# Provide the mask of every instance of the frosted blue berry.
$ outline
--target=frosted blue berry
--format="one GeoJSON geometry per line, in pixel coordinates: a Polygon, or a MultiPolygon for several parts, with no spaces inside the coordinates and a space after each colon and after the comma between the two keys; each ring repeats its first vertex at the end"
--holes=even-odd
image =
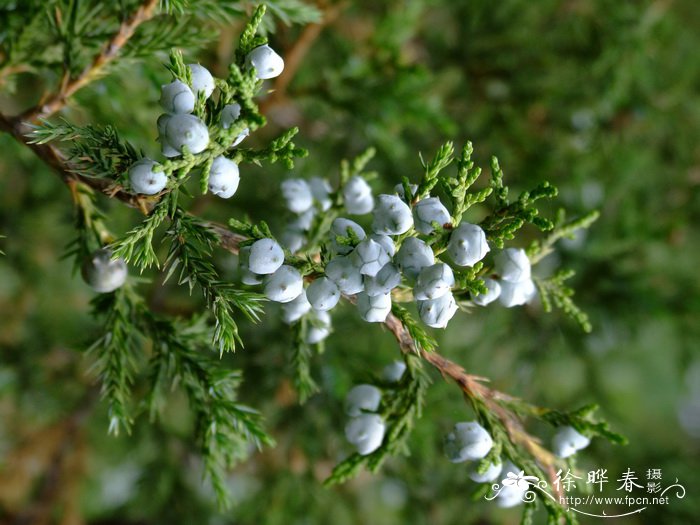
{"type": "Polygon", "coordinates": [[[468,475],[472,480],[478,483],[486,483],[495,481],[501,473],[503,466],[501,462],[496,463],[490,462],[485,472],[481,473],[478,472],[478,464],[471,468],[468,475]]]}
{"type": "Polygon", "coordinates": [[[447,253],[455,263],[460,266],[472,266],[484,258],[490,249],[487,242],[485,233],[482,228],[477,225],[466,223],[461,223],[451,234],[449,243],[447,249],[447,253]]]}
{"type": "Polygon", "coordinates": [[[326,277],[321,277],[312,282],[307,289],[307,299],[315,310],[322,311],[326,311],[331,309],[337,305],[341,295],[339,288],[335,283],[326,277]]]}
{"type": "Polygon", "coordinates": [[[210,192],[221,198],[227,199],[234,195],[239,185],[240,178],[238,165],[233,161],[223,156],[218,156],[213,160],[210,171],[208,182],[208,188],[210,192]]]}
{"type": "Polygon", "coordinates": [[[364,281],[364,285],[365,291],[368,295],[373,296],[390,294],[392,290],[400,284],[401,280],[401,275],[397,267],[391,263],[387,263],[382,268],[375,276],[365,276],[364,281]]]}
{"type": "Polygon", "coordinates": [[[196,94],[203,91],[207,99],[211,96],[215,88],[215,82],[211,73],[204,67],[199,64],[189,64],[188,66],[191,72],[191,76],[192,84],[191,82],[192,91],[196,94]]]}
{"type": "Polygon", "coordinates": [[[386,381],[394,383],[400,381],[406,369],[406,364],[402,361],[397,360],[384,367],[382,373],[382,378],[386,381]]]}
{"type": "Polygon", "coordinates": [[[284,253],[281,247],[274,239],[265,238],[255,241],[251,246],[248,264],[250,270],[256,274],[265,275],[274,273],[284,262],[284,253]]]}
{"type": "Polygon", "coordinates": [[[520,306],[529,302],[536,296],[537,291],[534,282],[530,279],[519,282],[512,282],[504,280],[500,281],[501,292],[499,296],[499,300],[503,306],[508,307],[520,306]]]}
{"type": "Polygon", "coordinates": [[[303,247],[306,242],[306,238],[303,232],[295,228],[287,227],[280,236],[279,239],[282,246],[292,253],[296,253],[303,247]]]}
{"type": "Polygon", "coordinates": [[[352,418],[345,427],[345,432],[346,438],[350,443],[356,447],[357,452],[361,455],[367,455],[375,451],[381,446],[384,436],[386,428],[385,423],[379,415],[375,414],[362,414],[362,415],[352,418]]]}
{"type": "Polygon", "coordinates": [[[357,295],[357,308],[361,318],[367,322],[374,323],[379,323],[384,322],[391,311],[392,303],[390,294],[369,296],[366,292],[362,292],[357,295]]]}
{"type": "Polygon", "coordinates": [[[414,237],[410,237],[404,240],[395,257],[395,261],[403,273],[408,277],[413,279],[417,277],[420,271],[425,267],[433,265],[435,261],[432,249],[423,241],[414,237]]]}
{"type": "Polygon", "coordinates": [[[477,305],[481,306],[485,306],[489,304],[498,299],[501,293],[501,287],[498,281],[490,278],[484,278],[483,280],[485,285],[487,289],[486,293],[479,294],[472,297],[472,301],[477,305]]]}
{"type": "Polygon", "coordinates": [[[378,201],[373,213],[373,219],[372,228],[375,233],[391,235],[399,235],[408,231],[413,226],[413,218],[410,207],[396,195],[389,195],[383,194],[378,196],[378,201]]]}
{"type": "Polygon", "coordinates": [[[326,264],[325,272],[326,276],[335,283],[343,294],[352,295],[359,293],[364,289],[363,278],[362,274],[349,256],[337,256],[326,264]]]}
{"type": "Polygon", "coordinates": [[[313,198],[310,186],[305,180],[296,178],[283,181],[281,185],[282,193],[286,201],[287,208],[294,213],[300,214],[310,209],[313,204],[313,198]]]}
{"type": "Polygon", "coordinates": [[[479,423],[474,421],[470,422],[462,422],[455,425],[452,431],[445,436],[444,445],[445,453],[449,460],[454,463],[463,462],[469,460],[476,460],[484,458],[491,449],[493,445],[493,441],[490,435],[479,423]]]}
{"type": "Polygon", "coordinates": [[[415,299],[420,300],[427,300],[436,299],[450,292],[455,283],[455,278],[452,270],[446,263],[438,263],[422,269],[418,276],[413,292],[415,299]]]}
{"type": "Polygon", "coordinates": [[[198,118],[192,115],[186,114],[177,114],[168,119],[165,126],[165,133],[164,138],[171,147],[180,153],[185,145],[189,150],[193,154],[199,153],[205,150],[209,143],[209,135],[207,126],[198,118]]]}
{"type": "Polygon", "coordinates": [[[109,293],[121,287],[126,281],[128,273],[126,262],[120,258],[112,261],[112,251],[107,248],[103,248],[96,251],[87,259],[83,263],[81,269],[81,274],[86,283],[95,291],[99,293],[109,293]]]}
{"type": "Polygon", "coordinates": [[[262,283],[263,277],[249,270],[249,259],[251,248],[249,245],[239,249],[239,262],[240,278],[242,283],[248,285],[257,285],[262,283]]]}
{"type": "Polygon", "coordinates": [[[331,331],[331,318],[327,311],[312,310],[309,313],[309,327],[307,333],[306,342],[309,344],[317,344],[327,338],[331,331]]]}
{"type": "Polygon", "coordinates": [[[554,436],[552,442],[552,449],[555,455],[562,458],[566,458],[587,447],[590,443],[590,438],[580,434],[577,430],[570,426],[565,426],[560,428],[554,436]]]}
{"type": "Polygon", "coordinates": [[[131,189],[136,193],[148,195],[155,195],[164,189],[167,183],[167,177],[163,171],[152,171],[157,163],[149,158],[144,158],[132,164],[129,170],[129,177],[131,189]]]}
{"type": "Polygon", "coordinates": [[[296,268],[287,265],[283,265],[273,273],[265,277],[264,282],[264,294],[269,300],[281,303],[287,303],[299,297],[303,290],[303,279],[300,273],[296,268]]]}
{"type": "Polygon", "coordinates": [[[452,293],[448,293],[432,300],[421,300],[417,301],[419,315],[422,321],[427,325],[434,328],[445,328],[458,309],[452,293]]]}
{"type": "Polygon", "coordinates": [[[433,223],[437,223],[441,226],[450,223],[451,219],[449,212],[437,197],[432,197],[421,200],[413,207],[414,223],[416,230],[423,234],[429,234],[433,232],[433,223]]]}
{"type": "Polygon", "coordinates": [[[308,182],[314,199],[318,204],[321,211],[326,211],[333,205],[330,196],[332,189],[328,181],[320,177],[311,177],[308,182]]]}
{"type": "Polygon", "coordinates": [[[256,71],[256,75],[258,79],[269,79],[274,78],[280,75],[284,68],[284,59],[279,55],[268,45],[262,45],[252,50],[246,57],[246,64],[249,68],[254,67],[256,71]]]}
{"type": "Polygon", "coordinates": [[[157,120],[157,126],[159,134],[158,141],[161,143],[162,153],[164,156],[170,158],[178,156],[182,154],[172,146],[168,141],[166,135],[166,128],[167,124],[173,116],[169,114],[161,114],[157,120]]]}
{"type": "Polygon", "coordinates": [[[381,245],[390,257],[394,256],[396,249],[393,239],[389,236],[384,234],[378,234],[374,233],[369,236],[369,238],[374,241],[381,245]]]}
{"type": "Polygon", "coordinates": [[[409,188],[412,194],[406,197],[403,184],[401,183],[394,186],[394,192],[397,193],[400,198],[405,201],[410,202],[418,189],[418,185],[414,184],[409,184],[409,188]]]}
{"type": "Polygon", "coordinates": [[[161,93],[160,104],[168,113],[177,114],[186,114],[190,113],[194,110],[195,102],[195,95],[186,83],[176,80],[168,84],[162,86],[161,93]]]}
{"type": "Polygon", "coordinates": [[[530,279],[531,275],[531,264],[525,250],[516,248],[507,248],[499,253],[495,258],[495,263],[496,271],[500,276],[502,280],[512,282],[522,282],[530,279]]]}
{"type": "Polygon", "coordinates": [[[348,393],[345,400],[345,410],[346,414],[353,417],[358,416],[365,412],[376,412],[380,404],[382,395],[380,390],[375,386],[368,384],[361,384],[352,388],[348,393]]]}
{"type": "Polygon", "coordinates": [[[384,265],[390,262],[391,258],[382,245],[370,239],[365,239],[357,245],[351,256],[355,264],[358,268],[361,274],[371,276],[376,275],[384,265]]]}
{"type": "Polygon", "coordinates": [[[343,188],[342,192],[345,206],[347,213],[354,215],[362,215],[371,212],[374,207],[374,200],[371,188],[365,179],[359,176],[353,176],[347,182],[343,188]]]}
{"type": "Polygon", "coordinates": [[[336,237],[349,237],[348,230],[352,231],[353,233],[361,242],[367,236],[361,226],[355,222],[348,219],[340,218],[336,218],[332,223],[330,228],[331,242],[331,247],[334,252],[343,255],[349,254],[353,250],[353,246],[345,244],[338,243],[336,237]]]}
{"type": "Polygon", "coordinates": [[[282,305],[282,320],[287,324],[292,324],[300,319],[311,310],[311,305],[308,301],[305,290],[302,290],[302,293],[295,299],[282,305]]]}

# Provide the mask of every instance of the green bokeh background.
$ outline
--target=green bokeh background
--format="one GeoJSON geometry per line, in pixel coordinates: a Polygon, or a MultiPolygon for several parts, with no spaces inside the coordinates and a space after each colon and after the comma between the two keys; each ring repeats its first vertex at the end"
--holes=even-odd
{"type": "MultiPolygon", "coordinates": [[[[700,5],[697,1],[541,0],[460,1],[441,0],[345,2],[340,15],[314,41],[285,94],[268,105],[269,126],[247,140],[260,145],[285,126],[300,126],[300,143],[311,151],[292,175],[337,177],[339,160],[376,145],[374,190],[388,191],[403,175],[417,181],[421,172],[418,151],[428,158],[444,140],[474,141],[477,161],[485,167],[496,153],[515,192],[547,179],[560,188],[560,202],[577,215],[597,207],[602,216],[587,234],[565,244],[537,270],[543,275],[561,265],[574,268],[578,303],[590,314],[595,329],[587,336],[560,314],[544,314],[538,305],[508,310],[495,306],[460,315],[439,338],[442,353],[476,374],[491,378],[493,386],[541,405],[567,409],[595,401],[612,426],[631,440],[625,448],[596,441],[578,458],[581,469],[608,468],[610,481],[605,494],[616,494],[616,480],[629,466],[642,478],[649,468],[661,468],[666,485],[676,478],[688,489],[685,497],[614,522],[622,524],[690,524],[700,519],[697,479],[700,438],[700,300],[698,270],[700,251],[700,5]]],[[[441,453],[441,437],[454,422],[473,417],[456,388],[435,374],[424,417],[410,440],[411,456],[392,459],[377,476],[364,475],[342,487],[322,488],[321,482],[349,449],[343,438],[342,400],[348,389],[399,356],[389,333],[361,322],[348,304],[338,309],[325,353],[314,360],[314,373],[324,391],[299,407],[289,387],[290,334],[271,305],[261,326],[242,323],[245,348],[221,363],[245,369],[244,400],[262,411],[279,447],[256,454],[232,473],[230,481],[237,506],[218,513],[194,455],[188,451],[190,421],[185,401],[175,392],[162,424],[153,428],[142,415],[132,436],[107,437],[105,407],[97,402],[81,430],[81,466],[74,474],[81,523],[478,524],[518,523],[520,512],[469,499],[475,487],[462,465],[449,464],[441,453]]],[[[56,176],[8,136],[0,136],[0,248],[7,254],[0,258],[0,479],[20,447],[52,425],[65,421],[90,391],[89,360],[82,352],[99,328],[87,313],[91,293],[61,256],[73,233],[70,195],[56,176]]],[[[160,56],[128,65],[81,92],[66,117],[81,122],[110,123],[147,152],[157,154],[155,123],[159,85],[168,79],[160,56]]],[[[191,205],[203,217],[219,220],[245,215],[267,220],[278,233],[285,221],[278,183],[289,174],[277,166],[243,168],[241,188],[234,199],[197,198],[191,205]]],[[[144,275],[143,292],[160,310],[185,315],[202,307],[155,273],[144,275]]],[[[190,55],[220,74],[225,70],[240,24],[223,28],[220,40],[190,55]]],[[[18,112],[56,79],[21,75],[17,94],[0,96],[3,112],[18,112]]],[[[37,505],[40,474],[23,496],[8,500],[7,487],[22,485],[6,478],[0,485],[0,517],[37,505]]],[[[113,231],[123,233],[140,219],[137,212],[103,199],[113,231]]],[[[281,26],[271,39],[276,49],[289,49],[304,28],[281,26]]],[[[217,263],[233,279],[235,260],[220,252],[217,263]]],[[[532,430],[548,441],[552,430],[534,425],[532,430]]],[[[56,509],[55,523],[65,523],[66,510],[56,509]]]]}

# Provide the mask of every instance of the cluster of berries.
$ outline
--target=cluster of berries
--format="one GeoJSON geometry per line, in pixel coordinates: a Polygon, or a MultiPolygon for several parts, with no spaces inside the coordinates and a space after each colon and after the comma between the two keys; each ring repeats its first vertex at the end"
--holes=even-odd
{"type": "MultiPolygon", "coordinates": [[[[180,156],[186,151],[192,154],[200,153],[208,147],[210,139],[209,130],[205,122],[193,114],[198,96],[203,96],[205,100],[212,96],[216,87],[216,82],[210,71],[198,64],[188,64],[191,75],[191,84],[189,85],[177,79],[170,83],[162,86],[160,103],[165,112],[156,120],[163,156],[170,158],[180,156]]],[[[167,176],[158,166],[158,162],[144,157],[132,165],[129,170],[129,177],[131,188],[137,194],[154,195],[162,191],[167,185],[167,176]]],[[[230,198],[237,190],[240,178],[237,164],[221,154],[213,159],[209,174],[208,185],[209,191],[222,198],[230,198]]],[[[268,46],[264,45],[251,50],[246,59],[247,68],[255,68],[257,79],[268,79],[278,76],[284,68],[283,59],[268,46]]],[[[227,130],[240,117],[241,106],[236,103],[224,105],[219,115],[219,126],[227,130]]],[[[246,128],[233,141],[230,147],[235,147],[248,136],[250,129],[246,128]]]]}
{"type": "MultiPolygon", "coordinates": [[[[451,432],[446,435],[444,441],[444,448],[447,458],[454,463],[459,463],[467,461],[479,461],[486,457],[493,447],[493,441],[488,431],[476,421],[457,423],[451,432]]],[[[553,439],[553,452],[560,457],[565,458],[584,448],[590,443],[590,439],[577,432],[572,426],[565,426],[558,430],[553,439]]],[[[522,470],[511,462],[491,461],[485,470],[480,468],[477,462],[469,471],[468,476],[474,481],[480,483],[489,483],[501,479],[507,478],[509,473],[518,475],[522,470]]],[[[507,508],[512,507],[521,503],[528,489],[527,484],[503,484],[495,500],[498,507],[507,508]]]]}
{"type": "MultiPolygon", "coordinates": [[[[381,403],[382,393],[380,389],[373,385],[367,384],[361,384],[354,387],[348,392],[345,402],[345,413],[350,418],[345,428],[346,439],[356,448],[358,454],[367,455],[378,449],[382,444],[387,426],[381,416],[377,413],[381,403]]],[[[399,382],[407,366],[401,361],[396,361],[385,367],[382,375],[384,380],[388,382],[399,382]]]]}
{"type": "MultiPolygon", "coordinates": [[[[192,79],[190,85],[178,80],[162,86],[160,103],[165,112],[158,119],[157,124],[163,156],[170,158],[182,155],[186,149],[191,154],[202,153],[209,144],[209,129],[201,119],[192,114],[195,108],[197,97],[203,94],[205,100],[212,96],[216,87],[216,82],[212,74],[204,67],[198,64],[188,64],[192,79]]],[[[127,268],[124,259],[112,261],[110,249],[99,249],[82,265],[81,272],[86,283],[99,293],[112,292],[123,285],[127,277],[127,268]]],[[[156,195],[165,189],[169,179],[157,162],[144,156],[129,168],[128,175],[132,192],[145,195],[156,195]]],[[[238,165],[221,154],[212,160],[208,182],[209,191],[222,198],[230,198],[237,190],[240,179],[238,165]]],[[[246,57],[246,67],[255,69],[257,78],[262,80],[277,77],[284,69],[284,60],[266,44],[252,50],[246,57]]],[[[234,102],[223,107],[220,113],[219,125],[227,130],[240,116],[241,106],[234,102]]],[[[234,140],[230,147],[236,147],[250,133],[247,127],[234,140]]]]}
{"type": "MultiPolygon", "coordinates": [[[[337,305],[342,295],[356,296],[357,311],[366,322],[384,322],[392,308],[391,292],[403,283],[411,287],[421,321],[432,328],[445,328],[458,309],[452,290],[456,282],[453,267],[470,267],[483,259],[490,250],[485,233],[479,225],[463,222],[451,231],[446,250],[446,262],[437,259],[430,245],[418,236],[396,239],[412,230],[425,237],[442,227],[451,228],[451,215],[438,197],[426,197],[413,204],[416,185],[410,186],[411,195],[406,198],[403,184],[396,185],[394,194],[374,195],[366,180],[359,176],[352,176],[342,189],[342,203],[348,215],[372,214],[371,232],[367,232],[356,222],[347,218],[337,218],[331,223],[327,248],[330,257],[322,273],[305,290],[303,276],[294,268],[284,264],[284,247],[293,254],[303,248],[316,215],[329,209],[333,203],[331,185],[321,178],[287,180],[281,184],[287,208],[297,216],[286,227],[280,239],[282,246],[272,239],[262,239],[241,251],[240,263],[242,280],[247,285],[263,284],[265,294],[270,300],[283,303],[283,320],[291,324],[308,313],[312,316],[312,326],[319,327],[327,336],[330,320],[327,312],[337,305]]],[[[471,298],[475,304],[484,306],[498,299],[507,307],[524,304],[532,299],[536,293],[529,260],[523,249],[507,248],[495,257],[495,270],[499,278],[484,278],[487,292],[471,298]]]]}

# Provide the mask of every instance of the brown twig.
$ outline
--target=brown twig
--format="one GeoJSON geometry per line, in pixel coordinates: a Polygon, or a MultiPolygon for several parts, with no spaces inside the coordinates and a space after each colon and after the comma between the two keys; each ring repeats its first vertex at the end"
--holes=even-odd
{"type": "Polygon", "coordinates": [[[90,64],[76,77],[71,79],[66,72],[63,76],[60,89],[20,115],[17,120],[31,123],[43,118],[47,118],[64,107],[68,99],[79,90],[91,82],[102,73],[105,67],[112,62],[133,35],[138,26],[152,18],[155,13],[159,0],[145,0],[134,13],[121,23],[120,27],[110,40],[106,43],[90,64]]]}

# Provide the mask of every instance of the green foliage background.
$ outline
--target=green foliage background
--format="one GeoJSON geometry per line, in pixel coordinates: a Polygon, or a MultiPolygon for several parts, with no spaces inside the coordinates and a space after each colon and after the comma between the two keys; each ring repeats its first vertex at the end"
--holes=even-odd
{"type": "MultiPolygon", "coordinates": [[[[596,401],[613,426],[631,440],[626,448],[595,441],[578,459],[583,470],[605,467],[613,481],[629,467],[639,473],[661,467],[666,482],[676,478],[689,490],[685,498],[616,522],[686,524],[700,516],[696,486],[700,437],[700,280],[697,273],[700,241],[700,6],[696,1],[413,0],[377,2],[360,0],[344,3],[337,18],[314,41],[284,96],[272,96],[266,110],[270,125],[248,141],[263,143],[287,126],[300,126],[298,141],[311,155],[297,164],[296,174],[337,177],[338,161],[377,146],[375,191],[390,189],[403,175],[417,181],[421,171],[417,151],[428,157],[445,139],[472,140],[482,166],[496,153],[513,187],[520,190],[547,179],[559,187],[564,204],[581,213],[599,207],[602,216],[586,236],[567,243],[557,257],[578,272],[572,283],[595,328],[589,336],[559,315],[545,315],[537,309],[480,308],[437,335],[443,352],[473,373],[491,378],[493,386],[542,405],[565,409],[596,401]]],[[[346,485],[327,489],[320,486],[335,462],[349,452],[343,438],[342,398],[347,390],[399,356],[394,340],[379,328],[362,323],[346,304],[335,318],[334,333],[312,371],[324,391],[300,407],[288,382],[291,335],[270,305],[262,326],[241,322],[245,349],[222,360],[245,370],[242,399],[262,411],[279,446],[254,455],[231,474],[230,483],[237,505],[220,513],[200,480],[201,465],[186,449],[191,421],[184,399],[174,399],[163,422],[151,428],[142,414],[131,436],[106,437],[107,418],[88,373],[90,360],[81,353],[98,329],[87,313],[91,293],[61,256],[72,235],[72,202],[60,179],[8,135],[0,136],[0,229],[0,321],[0,518],[37,505],[42,495],[34,478],[22,494],[13,496],[23,480],[3,478],[2,469],[16,460],[18,445],[29,446],[87,404],[90,408],[80,440],[81,462],[65,485],[76,489],[78,523],[417,523],[518,523],[520,513],[469,499],[474,487],[462,466],[448,463],[441,452],[441,437],[453,423],[471,416],[458,390],[434,375],[425,415],[410,440],[411,457],[390,460],[378,476],[363,475],[346,485]]],[[[156,48],[139,62],[130,61],[80,93],[67,115],[75,121],[114,125],[130,140],[155,156],[159,86],[169,78],[156,48]]],[[[285,220],[278,184],[289,173],[276,166],[242,172],[241,189],[230,202],[201,197],[192,205],[204,217],[223,221],[247,214],[280,232],[285,220]]],[[[169,41],[216,72],[224,72],[243,20],[234,9],[229,20],[191,22],[221,27],[205,45],[202,32],[182,31],[169,41]]],[[[29,72],[3,82],[0,107],[11,114],[21,111],[57,80],[29,72]]],[[[187,314],[201,307],[173,284],[161,287],[156,273],[142,275],[149,302],[163,312],[187,314]]],[[[105,201],[113,231],[124,232],[140,219],[136,211],[105,201]]],[[[276,49],[288,49],[304,30],[302,25],[285,25],[280,19],[271,40],[276,49]]],[[[278,2],[291,22],[315,17],[298,2],[278,2]]],[[[217,262],[233,278],[234,259],[219,254],[217,262]]],[[[68,506],[55,510],[56,523],[65,523],[68,506]]]]}

